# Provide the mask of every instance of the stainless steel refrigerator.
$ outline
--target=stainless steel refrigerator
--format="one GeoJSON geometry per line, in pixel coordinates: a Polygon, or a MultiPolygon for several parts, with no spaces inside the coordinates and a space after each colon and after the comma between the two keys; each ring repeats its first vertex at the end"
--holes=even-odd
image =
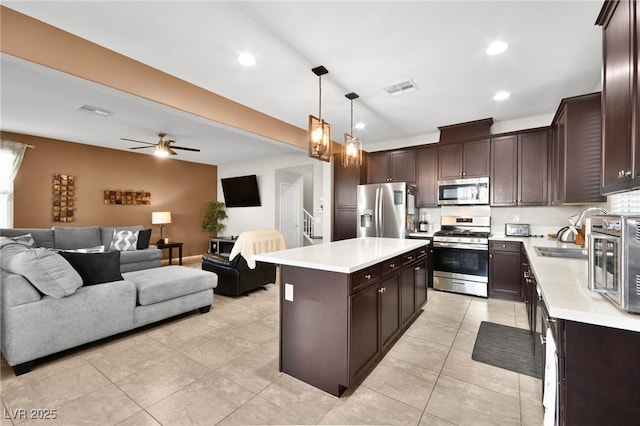
{"type": "Polygon", "coordinates": [[[415,230],[415,185],[400,182],[390,183],[358,185],[357,194],[357,237],[373,237],[406,238],[408,233],[415,230]]]}

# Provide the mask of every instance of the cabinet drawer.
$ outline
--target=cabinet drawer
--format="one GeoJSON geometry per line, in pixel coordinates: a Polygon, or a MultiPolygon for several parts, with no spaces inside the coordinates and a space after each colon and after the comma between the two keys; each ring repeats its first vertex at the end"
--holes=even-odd
{"type": "Polygon", "coordinates": [[[413,250],[413,251],[406,253],[402,255],[402,264],[405,265],[414,262],[418,257],[418,250],[413,250]]]}
{"type": "Polygon", "coordinates": [[[421,247],[416,250],[418,260],[419,259],[421,259],[427,256],[429,252],[429,247],[427,246],[423,246],[425,247],[421,247]]]}
{"type": "Polygon", "coordinates": [[[378,280],[379,278],[380,269],[378,265],[371,267],[354,273],[351,278],[351,294],[352,294],[364,288],[378,280]]]}
{"type": "Polygon", "coordinates": [[[520,242],[508,241],[489,241],[489,250],[493,251],[497,251],[520,252],[520,248],[521,244],[520,242]]]}
{"type": "Polygon", "coordinates": [[[397,257],[383,262],[381,267],[383,276],[394,272],[399,270],[402,264],[402,260],[401,257],[397,257]]]}

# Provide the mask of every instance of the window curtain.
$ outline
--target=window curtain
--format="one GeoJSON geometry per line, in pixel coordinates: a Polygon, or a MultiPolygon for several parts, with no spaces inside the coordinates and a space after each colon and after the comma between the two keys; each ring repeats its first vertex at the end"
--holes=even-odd
{"type": "Polygon", "coordinates": [[[11,141],[0,140],[0,228],[13,228],[13,183],[22,162],[26,150],[28,145],[11,141]]]}

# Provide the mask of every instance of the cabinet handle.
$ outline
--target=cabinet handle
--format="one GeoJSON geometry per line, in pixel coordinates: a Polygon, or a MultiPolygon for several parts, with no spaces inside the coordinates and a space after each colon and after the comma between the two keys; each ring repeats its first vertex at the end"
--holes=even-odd
{"type": "Polygon", "coordinates": [[[378,292],[381,294],[385,292],[386,292],[386,287],[381,287],[383,288],[378,289],[378,292]]]}
{"type": "Polygon", "coordinates": [[[415,269],[413,270],[418,271],[422,268],[418,266],[418,267],[413,268],[415,269]]]}
{"type": "Polygon", "coordinates": [[[413,258],[413,256],[408,256],[408,258],[407,256],[408,260],[412,260],[413,258]]]}
{"type": "Polygon", "coordinates": [[[392,268],[395,268],[396,264],[395,266],[395,263],[393,263],[389,265],[391,269],[392,268]]]}
{"type": "Polygon", "coordinates": [[[493,256],[493,254],[490,254],[489,257],[492,258],[493,256]]]}
{"type": "Polygon", "coordinates": [[[502,244],[502,248],[506,248],[506,244],[502,244]]]}
{"type": "Polygon", "coordinates": [[[366,274],[365,277],[368,281],[369,280],[371,279],[371,275],[370,274],[366,274]]]}
{"type": "Polygon", "coordinates": [[[541,344],[544,345],[546,344],[546,339],[543,337],[542,332],[539,336],[540,338],[541,344]]]}

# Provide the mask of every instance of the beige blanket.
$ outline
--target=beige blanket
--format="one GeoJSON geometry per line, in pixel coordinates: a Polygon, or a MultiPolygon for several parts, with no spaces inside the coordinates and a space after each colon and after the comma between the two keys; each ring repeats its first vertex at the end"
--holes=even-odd
{"type": "Polygon", "coordinates": [[[252,255],[287,249],[283,235],[277,229],[268,229],[266,230],[261,230],[247,231],[240,234],[233,247],[229,256],[230,261],[234,259],[236,255],[240,254],[244,257],[250,269],[255,269],[256,263],[252,255]]]}

